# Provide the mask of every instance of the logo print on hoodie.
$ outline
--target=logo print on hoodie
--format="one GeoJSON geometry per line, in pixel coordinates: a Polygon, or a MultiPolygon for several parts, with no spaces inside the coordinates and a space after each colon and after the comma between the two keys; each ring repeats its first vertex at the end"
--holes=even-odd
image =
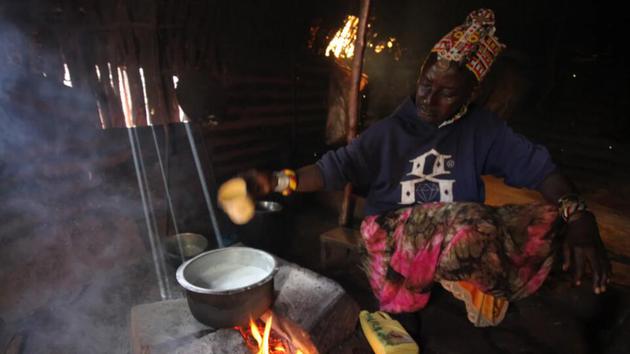
{"type": "Polygon", "coordinates": [[[453,160],[450,160],[451,155],[442,155],[433,148],[429,151],[420,155],[414,159],[410,160],[412,165],[411,170],[407,175],[413,177],[412,179],[401,181],[401,195],[400,204],[408,205],[418,202],[429,202],[434,201],[449,202],[453,202],[453,189],[454,179],[445,179],[444,177],[450,175],[450,171],[446,171],[446,167],[453,167],[453,160]],[[424,172],[432,161],[428,173],[424,172]]]}

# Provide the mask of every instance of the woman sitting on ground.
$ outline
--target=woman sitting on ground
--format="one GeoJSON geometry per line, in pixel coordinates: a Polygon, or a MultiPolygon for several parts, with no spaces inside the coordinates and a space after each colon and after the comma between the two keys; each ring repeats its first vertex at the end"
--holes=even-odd
{"type": "Polygon", "coordinates": [[[573,266],[576,285],[581,282],[587,263],[592,271],[592,290],[596,294],[606,291],[609,265],[598,232],[596,220],[568,180],[558,171],[546,149],[513,132],[504,121],[480,107],[471,104],[478,88],[503,46],[495,36],[494,15],[490,9],[471,12],[464,24],[455,28],[436,44],[422,66],[415,96],[409,97],[389,116],[372,125],[348,145],[327,153],[315,164],[298,169],[295,173],[287,170],[271,174],[252,172],[248,177],[260,193],[297,191],[340,190],[348,182],[367,192],[364,221],[361,226],[362,241],[366,251],[365,268],[372,288],[382,310],[393,313],[414,312],[426,307],[433,285],[437,282],[466,304],[469,319],[478,326],[498,325],[504,317],[509,301],[521,299],[537,291],[549,273],[557,250],[564,250],[563,270],[573,266]],[[538,190],[548,203],[504,206],[497,208],[483,205],[485,192],[481,175],[502,177],[508,185],[538,190]],[[478,302],[479,295],[484,296],[484,305],[478,302]],[[558,232],[566,229],[561,240],[558,232]]]}

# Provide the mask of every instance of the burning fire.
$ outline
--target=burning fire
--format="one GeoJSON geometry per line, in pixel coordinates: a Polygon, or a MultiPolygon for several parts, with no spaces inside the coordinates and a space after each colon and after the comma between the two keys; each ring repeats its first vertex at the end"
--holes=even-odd
{"type": "MultiPolygon", "coordinates": [[[[353,57],[354,51],[354,46],[357,36],[359,20],[357,16],[348,15],[343,26],[337,31],[335,35],[330,41],[325,51],[325,56],[333,55],[336,59],[348,59],[353,57]]],[[[399,43],[395,37],[388,37],[384,39],[376,38],[380,35],[376,31],[367,42],[367,47],[372,49],[376,55],[386,52],[392,53],[395,60],[399,60],[402,53],[402,49],[399,43]]],[[[371,28],[370,23],[367,28],[371,28]]],[[[309,48],[313,45],[309,43],[309,48]]]]}
{"type": "Polygon", "coordinates": [[[300,348],[300,343],[299,338],[291,338],[290,333],[284,333],[285,335],[276,332],[273,323],[273,316],[271,313],[265,322],[260,319],[254,320],[250,318],[249,324],[249,328],[235,327],[241,334],[244,339],[247,346],[254,354],[308,354],[317,353],[316,349],[312,350],[305,349],[304,347],[300,348]]]}
{"type": "Polygon", "coordinates": [[[354,53],[354,45],[357,34],[359,21],[358,17],[349,14],[346,19],[343,27],[339,30],[337,32],[326,48],[325,55],[329,57],[331,53],[337,58],[352,58],[354,53]]]}

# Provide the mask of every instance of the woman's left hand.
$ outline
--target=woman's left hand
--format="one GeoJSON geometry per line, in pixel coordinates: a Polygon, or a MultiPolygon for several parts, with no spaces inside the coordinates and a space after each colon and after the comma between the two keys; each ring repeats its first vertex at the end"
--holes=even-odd
{"type": "Polygon", "coordinates": [[[566,238],[563,246],[564,260],[562,267],[564,271],[567,271],[573,263],[575,285],[580,285],[588,263],[592,272],[593,282],[592,284],[594,293],[599,294],[605,292],[609,279],[610,269],[610,265],[603,242],[601,240],[597,223],[595,216],[590,212],[586,211],[582,211],[571,216],[566,229],[566,238]]]}

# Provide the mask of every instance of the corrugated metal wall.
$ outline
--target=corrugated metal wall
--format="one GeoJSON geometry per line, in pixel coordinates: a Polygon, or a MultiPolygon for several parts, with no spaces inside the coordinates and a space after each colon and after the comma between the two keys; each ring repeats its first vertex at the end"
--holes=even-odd
{"type": "Polygon", "coordinates": [[[226,114],[218,126],[201,125],[196,127],[206,140],[218,175],[224,176],[251,167],[293,165],[306,161],[323,148],[327,101],[329,61],[306,48],[310,20],[309,5],[295,0],[236,2],[181,0],[88,1],[64,0],[52,2],[40,0],[26,0],[21,2],[3,5],[5,12],[15,23],[15,40],[2,45],[8,50],[19,53],[18,70],[60,81],[70,77],[74,91],[92,94],[94,101],[80,111],[84,120],[105,128],[152,125],[180,122],[173,77],[191,69],[203,68],[221,78],[228,92],[226,114]]]}
{"type": "Polygon", "coordinates": [[[229,95],[225,117],[215,126],[206,124],[202,129],[219,178],[237,173],[251,167],[276,168],[299,165],[313,161],[315,154],[325,148],[324,135],[327,105],[329,62],[321,58],[311,57],[308,63],[301,63],[291,75],[279,76],[243,76],[231,78],[228,88],[229,95]]]}

